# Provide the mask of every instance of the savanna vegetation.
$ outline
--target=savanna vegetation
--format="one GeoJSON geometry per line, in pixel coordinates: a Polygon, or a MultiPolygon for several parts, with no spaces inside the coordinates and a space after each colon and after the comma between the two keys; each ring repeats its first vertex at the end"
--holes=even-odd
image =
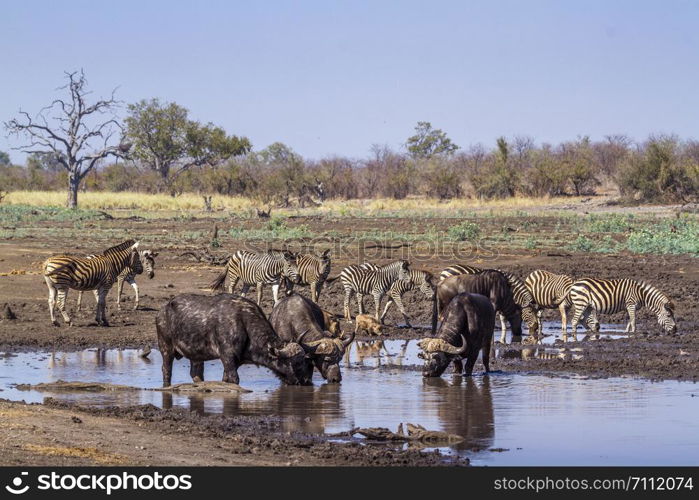
{"type": "Polygon", "coordinates": [[[76,208],[79,193],[97,192],[162,194],[173,198],[193,194],[211,211],[217,196],[251,199],[257,206],[292,207],[317,206],[329,200],[433,198],[440,201],[461,199],[486,200],[531,197],[589,196],[601,189],[612,190],[628,201],[642,202],[693,203],[699,200],[699,141],[669,136],[652,136],[639,144],[622,135],[611,135],[595,142],[586,136],[559,144],[538,144],[530,137],[499,138],[492,147],[480,144],[462,148],[429,122],[419,122],[401,150],[374,144],[368,158],[329,157],[318,159],[305,159],[286,144],[278,142],[256,150],[246,137],[231,135],[217,125],[190,120],[186,107],[152,98],[126,105],[123,121],[118,115],[124,108],[113,94],[107,99],[93,99],[83,72],[66,73],[67,84],[60,89],[61,95],[37,115],[24,112],[4,123],[6,130],[27,142],[19,149],[28,154],[24,165],[14,165],[8,152],[0,152],[0,197],[12,191],[64,191],[68,187],[67,207],[76,208]]]}

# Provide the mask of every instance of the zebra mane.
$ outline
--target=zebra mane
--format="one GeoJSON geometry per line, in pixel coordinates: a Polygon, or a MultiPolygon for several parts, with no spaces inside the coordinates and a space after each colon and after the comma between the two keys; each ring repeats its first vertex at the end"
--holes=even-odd
{"type": "Polygon", "coordinates": [[[643,281],[639,281],[638,283],[641,290],[643,293],[645,303],[648,308],[650,304],[648,300],[652,295],[660,299],[663,305],[669,307],[670,309],[674,309],[674,304],[668,296],[663,292],[654,286],[650,284],[643,281]]]}
{"type": "Polygon", "coordinates": [[[134,245],[136,241],[132,239],[129,239],[115,246],[109,248],[104,251],[102,255],[107,255],[120,252],[125,250],[134,245]]]}

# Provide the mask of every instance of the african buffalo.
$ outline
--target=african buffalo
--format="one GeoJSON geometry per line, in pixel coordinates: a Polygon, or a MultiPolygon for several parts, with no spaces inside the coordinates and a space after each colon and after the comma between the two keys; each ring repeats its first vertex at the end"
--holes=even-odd
{"type": "Polygon", "coordinates": [[[511,288],[506,277],[500,271],[492,270],[486,270],[477,274],[466,274],[453,276],[444,280],[437,285],[433,307],[432,329],[433,335],[436,330],[438,316],[442,317],[445,306],[457,295],[463,293],[481,294],[489,298],[495,310],[505,316],[510,324],[512,332],[512,342],[520,342],[522,335],[522,308],[515,302],[511,288]]]}
{"type": "Polygon", "coordinates": [[[430,337],[420,340],[417,345],[423,350],[419,355],[425,362],[423,369],[423,377],[435,377],[440,376],[452,361],[455,373],[462,373],[462,359],[466,358],[466,366],[463,373],[468,376],[472,373],[479,351],[483,351],[482,359],[486,373],[489,372],[489,357],[495,322],[495,310],[490,300],[481,294],[462,293],[455,296],[444,309],[444,319],[435,337],[430,337]]]}
{"type": "Polygon", "coordinates": [[[354,339],[354,333],[347,339],[335,338],[327,329],[323,312],[317,304],[305,297],[296,293],[283,298],[274,306],[269,319],[273,327],[282,340],[290,342],[299,342],[313,362],[325,380],[331,383],[341,382],[340,363],[345,351],[354,339]]]}
{"type": "Polygon", "coordinates": [[[223,382],[239,383],[238,366],[249,363],[267,367],[286,383],[307,385],[311,383],[313,366],[301,345],[295,342],[285,342],[278,336],[258,305],[248,299],[232,294],[221,294],[214,296],[183,294],[172,299],[161,309],[156,318],[156,328],[160,350],[163,358],[163,386],[170,386],[173,360],[185,357],[190,360],[190,374],[194,380],[204,380],[204,361],[221,359],[224,369],[223,382]]]}

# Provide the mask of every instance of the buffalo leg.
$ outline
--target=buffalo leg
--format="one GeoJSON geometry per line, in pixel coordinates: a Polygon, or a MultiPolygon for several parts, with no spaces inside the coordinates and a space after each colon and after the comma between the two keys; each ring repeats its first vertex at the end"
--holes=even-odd
{"type": "Polygon", "coordinates": [[[461,358],[456,357],[453,361],[453,373],[456,374],[461,374],[463,370],[463,364],[461,358]]]}
{"type": "Polygon", "coordinates": [[[466,365],[464,371],[464,375],[471,376],[477,359],[479,350],[476,348],[469,347],[467,357],[466,365]]]}
{"type": "Polygon", "coordinates": [[[174,355],[171,351],[161,349],[162,359],[162,367],[163,383],[163,387],[167,387],[171,385],[172,368],[174,359],[174,355]]]}
{"type": "Polygon", "coordinates": [[[224,370],[222,381],[224,382],[238,384],[239,382],[239,378],[237,370],[238,366],[233,355],[225,358],[222,357],[222,361],[224,370]]]}
{"type": "Polygon", "coordinates": [[[489,341],[483,343],[482,354],[482,361],[485,369],[485,373],[489,373],[490,372],[490,368],[489,366],[490,362],[490,358],[491,342],[489,341]]]}
{"type": "Polygon", "coordinates": [[[204,382],[204,363],[200,361],[198,362],[190,361],[190,375],[194,383],[195,382],[204,382]]]}

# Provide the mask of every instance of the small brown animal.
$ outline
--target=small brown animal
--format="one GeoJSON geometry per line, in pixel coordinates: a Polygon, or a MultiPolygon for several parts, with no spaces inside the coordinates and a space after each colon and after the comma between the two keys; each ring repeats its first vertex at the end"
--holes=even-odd
{"type": "Polygon", "coordinates": [[[373,316],[366,314],[358,314],[355,319],[355,334],[360,330],[366,331],[368,334],[381,335],[382,333],[383,327],[373,316]]]}
{"type": "Polygon", "coordinates": [[[330,333],[334,337],[340,337],[342,333],[340,326],[340,322],[338,316],[326,310],[322,310],[325,326],[325,330],[330,333]]]}

